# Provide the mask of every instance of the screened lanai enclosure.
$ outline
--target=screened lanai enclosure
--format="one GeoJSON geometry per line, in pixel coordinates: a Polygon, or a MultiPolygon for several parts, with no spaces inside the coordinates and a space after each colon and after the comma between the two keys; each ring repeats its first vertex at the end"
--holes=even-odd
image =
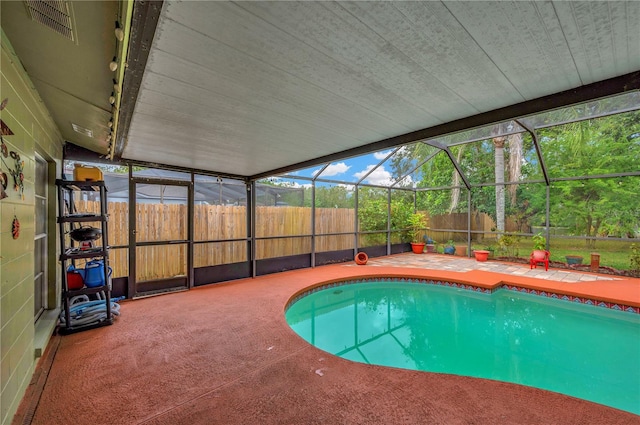
{"type": "MultiPolygon", "coordinates": [[[[640,268],[640,114],[640,92],[629,93],[443,136],[255,180],[234,179],[204,172],[133,163],[117,165],[88,161],[80,149],[67,148],[66,172],[70,174],[76,162],[101,167],[109,192],[111,258],[115,293],[131,297],[324,264],[352,261],[359,250],[373,257],[409,251],[409,217],[415,212],[422,212],[428,220],[420,235],[441,255],[448,244],[464,247],[468,257],[475,249],[489,250],[494,261],[528,261],[535,235],[543,235],[554,267],[566,267],[566,256],[581,256],[588,267],[592,254],[598,255],[602,272],[637,276],[640,268]]],[[[97,208],[97,203],[87,197],[82,208],[97,208]]]]}

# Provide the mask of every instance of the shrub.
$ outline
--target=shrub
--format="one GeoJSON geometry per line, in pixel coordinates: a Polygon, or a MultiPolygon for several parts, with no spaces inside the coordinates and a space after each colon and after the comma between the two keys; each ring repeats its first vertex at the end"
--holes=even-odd
{"type": "Polygon", "coordinates": [[[631,247],[630,270],[633,276],[640,276],[640,245],[633,243],[631,247]]]}

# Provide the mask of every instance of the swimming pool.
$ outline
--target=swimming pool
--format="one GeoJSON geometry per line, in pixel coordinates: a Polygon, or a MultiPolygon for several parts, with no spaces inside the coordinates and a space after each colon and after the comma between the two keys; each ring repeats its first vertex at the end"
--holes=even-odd
{"type": "Polygon", "coordinates": [[[640,315],[501,289],[491,294],[456,288],[394,281],[336,284],[296,299],[286,309],[286,319],[292,329],[308,342],[329,353],[354,361],[379,365],[484,378],[516,383],[558,392],[640,414],[640,315]]]}

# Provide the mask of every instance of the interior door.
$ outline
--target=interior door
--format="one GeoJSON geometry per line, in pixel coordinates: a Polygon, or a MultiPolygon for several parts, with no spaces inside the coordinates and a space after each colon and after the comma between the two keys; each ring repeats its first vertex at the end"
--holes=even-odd
{"type": "Polygon", "coordinates": [[[193,286],[192,235],[191,205],[193,205],[193,185],[189,182],[140,178],[133,178],[133,199],[133,213],[129,220],[132,224],[130,231],[130,251],[129,292],[134,297],[146,296],[166,292],[184,290],[193,286]]]}

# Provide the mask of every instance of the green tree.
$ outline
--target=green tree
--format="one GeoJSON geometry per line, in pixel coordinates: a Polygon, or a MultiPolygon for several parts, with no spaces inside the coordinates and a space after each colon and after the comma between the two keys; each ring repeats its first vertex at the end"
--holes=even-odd
{"type": "MultiPolygon", "coordinates": [[[[398,239],[404,242],[408,242],[410,238],[409,219],[413,212],[413,204],[412,197],[402,193],[392,197],[390,208],[391,215],[388,214],[387,190],[383,189],[367,187],[361,187],[359,191],[359,197],[358,218],[360,231],[381,231],[378,233],[363,235],[363,245],[367,246],[372,245],[382,245],[386,243],[386,235],[388,220],[390,220],[391,229],[396,234],[398,239]]],[[[405,192],[411,196],[411,192],[403,191],[393,191],[396,192],[405,192]]]]}
{"type": "MultiPolygon", "coordinates": [[[[336,186],[317,186],[315,190],[315,204],[317,208],[353,208],[354,204],[353,190],[351,190],[344,186],[334,185],[336,186]]],[[[310,196],[307,204],[306,202],[304,206],[311,206],[310,196]]],[[[311,190],[309,187],[309,193],[311,190]]]]}
{"type": "MultiPolygon", "coordinates": [[[[542,136],[545,162],[552,177],[598,176],[613,175],[640,169],[640,141],[630,140],[626,136],[640,130],[640,111],[623,114],[558,126],[540,131],[542,136]]],[[[591,248],[595,242],[591,237],[613,234],[617,236],[626,235],[638,227],[640,212],[637,202],[637,193],[640,193],[640,180],[636,177],[609,177],[557,182],[552,185],[551,198],[552,212],[551,219],[554,224],[571,227],[573,234],[587,236],[587,243],[591,248]]]]}

